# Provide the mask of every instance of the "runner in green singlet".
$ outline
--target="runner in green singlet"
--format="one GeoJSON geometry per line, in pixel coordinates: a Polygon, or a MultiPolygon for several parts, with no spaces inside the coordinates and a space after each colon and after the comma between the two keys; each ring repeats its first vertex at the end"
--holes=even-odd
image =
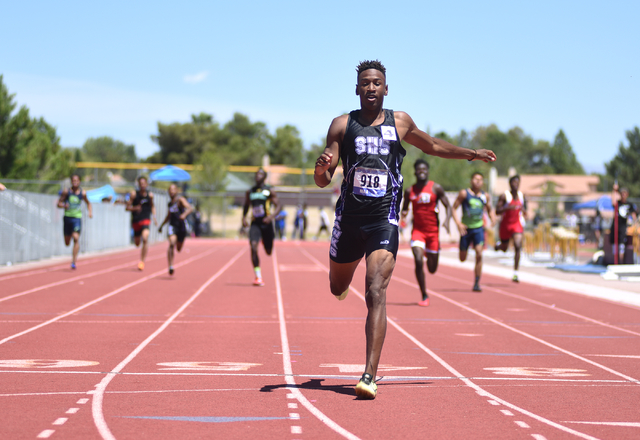
{"type": "Polygon", "coordinates": [[[86,192],[80,188],[80,179],[79,175],[75,174],[71,176],[71,188],[63,190],[59,200],[57,206],[64,209],[64,235],[65,245],[69,247],[72,237],[74,241],[72,252],[72,259],[71,268],[76,270],[76,262],[80,247],[79,238],[81,231],[82,217],[81,202],[84,200],[87,205],[89,218],[92,218],[92,206],[87,197],[86,192]]]}

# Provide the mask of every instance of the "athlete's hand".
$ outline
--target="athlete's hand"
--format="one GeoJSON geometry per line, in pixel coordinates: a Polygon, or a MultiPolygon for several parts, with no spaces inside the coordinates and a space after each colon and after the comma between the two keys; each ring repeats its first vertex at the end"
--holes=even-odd
{"type": "Polygon", "coordinates": [[[329,153],[324,153],[319,156],[317,160],[316,159],[314,174],[319,175],[324,174],[329,168],[332,162],[333,154],[329,153]]]}
{"type": "Polygon", "coordinates": [[[158,228],[158,232],[161,233],[162,233],[163,226],[161,226],[158,228]]]}
{"type": "Polygon", "coordinates": [[[451,234],[450,229],[450,223],[448,222],[446,222],[443,226],[448,234],[450,235],[451,234]]]}
{"type": "Polygon", "coordinates": [[[467,226],[461,223],[459,224],[457,224],[458,229],[461,237],[467,234],[467,226]]]}
{"type": "Polygon", "coordinates": [[[497,159],[495,154],[493,151],[484,149],[478,149],[477,152],[476,156],[474,160],[481,160],[485,162],[486,163],[490,162],[494,162],[497,159]]]}
{"type": "Polygon", "coordinates": [[[245,217],[243,217],[242,220],[242,224],[243,228],[247,228],[248,227],[248,223],[245,217]]]}

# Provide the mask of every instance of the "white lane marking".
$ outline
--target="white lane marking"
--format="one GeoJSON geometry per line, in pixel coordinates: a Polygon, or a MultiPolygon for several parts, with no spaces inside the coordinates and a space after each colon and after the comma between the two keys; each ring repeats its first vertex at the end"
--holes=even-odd
{"type": "Polygon", "coordinates": [[[58,418],[51,424],[56,425],[63,425],[69,419],[67,418],[58,418]]]}
{"type": "Polygon", "coordinates": [[[538,367],[494,367],[490,368],[484,368],[484,370],[491,371],[499,375],[522,376],[562,377],[590,376],[585,370],[579,369],[553,368],[538,367]]]}
{"type": "MultiPolygon", "coordinates": [[[[365,364],[321,364],[320,367],[333,368],[338,368],[340,372],[345,373],[358,373],[364,371],[365,367],[365,364]]],[[[393,371],[408,370],[412,370],[427,369],[427,367],[396,367],[391,365],[387,365],[381,364],[378,368],[379,372],[393,371]]]]}
{"type": "Polygon", "coordinates": [[[299,406],[295,403],[288,403],[288,408],[291,409],[297,409],[298,407],[299,406]]]}
{"type": "Polygon", "coordinates": [[[522,421],[517,421],[513,422],[516,423],[519,427],[524,428],[530,428],[530,427],[526,422],[522,421]]]}
{"type": "MultiPolygon", "coordinates": [[[[337,433],[350,440],[360,440],[359,438],[339,425],[323,413],[308,401],[296,384],[293,374],[290,354],[290,347],[288,339],[280,278],[278,269],[277,252],[274,250],[272,254],[272,259],[275,277],[276,292],[277,300],[279,325],[280,329],[281,343],[283,354],[283,366],[286,382],[290,387],[290,393],[286,394],[288,399],[292,395],[301,404],[324,424],[337,433]]],[[[294,433],[302,433],[301,427],[300,431],[294,433]]]]}
{"type": "Polygon", "coordinates": [[[246,371],[253,367],[263,365],[261,364],[253,363],[231,362],[165,362],[163,363],[158,363],[157,366],[170,367],[168,368],[159,368],[159,370],[201,370],[224,371],[246,371]]]}
{"type": "Polygon", "coordinates": [[[291,433],[294,434],[301,434],[302,432],[302,427],[298,426],[291,426],[291,433]]]}
{"type": "MultiPolygon", "coordinates": [[[[599,440],[596,438],[564,426],[508,402],[486,391],[481,387],[470,380],[461,375],[456,369],[441,358],[398,324],[393,319],[388,319],[388,323],[392,325],[397,330],[430,356],[453,375],[458,378],[468,386],[476,391],[479,395],[491,398],[497,402],[514,410],[560,430],[588,440],[599,440]]],[[[329,273],[329,269],[321,263],[314,257],[302,248],[301,250],[305,255],[317,264],[325,268],[325,272],[329,273]]],[[[415,283],[411,283],[399,277],[394,277],[394,280],[399,281],[411,287],[415,288],[415,283]]],[[[351,286],[353,293],[366,303],[365,297],[356,289],[351,286]]],[[[441,298],[456,304],[459,304],[442,295],[433,292],[434,295],[441,298]]],[[[460,304],[463,308],[471,310],[467,307],[460,304]]],[[[428,290],[431,296],[432,291],[428,290]]]]}
{"type": "Polygon", "coordinates": [[[588,356],[600,357],[619,358],[638,359],[640,359],[640,355],[607,355],[603,354],[599,355],[595,354],[590,354],[584,356],[588,356]]]}
{"type": "Polygon", "coordinates": [[[498,406],[500,405],[499,402],[497,402],[493,400],[488,400],[488,403],[492,404],[490,405],[498,406]]]}
{"type": "Polygon", "coordinates": [[[56,431],[54,430],[45,430],[38,434],[37,438],[48,438],[56,431]]]}
{"type": "Polygon", "coordinates": [[[532,437],[536,440],[548,440],[543,435],[537,434],[532,434],[532,437]]]}
{"type": "Polygon", "coordinates": [[[66,412],[66,414],[76,414],[79,410],[79,408],[69,408],[66,412]]]}
{"type": "MultiPolygon", "coordinates": [[[[0,340],[0,345],[18,337],[24,335],[65,318],[108,298],[117,294],[134,286],[145,282],[153,278],[162,274],[166,274],[166,269],[163,269],[130,283],[74,309],[68,312],[59,315],[51,319],[40,324],[0,340]]],[[[180,267],[194,261],[202,258],[219,249],[215,249],[191,258],[175,265],[176,268],[180,267]]]]}
{"type": "MultiPolygon", "coordinates": [[[[520,335],[575,358],[615,375],[627,380],[632,383],[639,384],[640,386],[640,380],[631,377],[591,360],[544,340],[502,322],[459,302],[437,293],[428,289],[428,293],[446,301],[461,308],[486,320],[520,335]]],[[[394,279],[404,284],[415,287],[413,286],[415,285],[406,280],[398,277],[394,279]]]]}
{"type": "Polygon", "coordinates": [[[564,423],[584,424],[591,425],[611,426],[628,427],[640,428],[640,423],[636,422],[603,422],[583,421],[565,421],[564,423]]]}
{"type": "MultiPolygon", "coordinates": [[[[93,394],[92,405],[92,413],[95,424],[100,434],[103,439],[115,440],[115,438],[109,429],[104,417],[102,404],[106,388],[116,375],[130,362],[154,339],[172,323],[208,286],[225,272],[230,267],[246,252],[244,248],[233,257],[215,274],[211,277],[179,308],[153,333],[148,337],[132,352],[109,373],[102,380],[97,386],[93,394]]],[[[167,273],[165,268],[161,273],[167,273]]]]}
{"type": "Polygon", "coordinates": [[[511,411],[507,410],[500,410],[500,412],[507,416],[514,416],[514,415],[511,411]]]}
{"type": "Polygon", "coordinates": [[[315,272],[322,270],[312,263],[311,265],[307,264],[281,264],[278,269],[282,272],[315,272]]]}
{"type": "Polygon", "coordinates": [[[300,415],[297,413],[290,413],[289,415],[290,419],[297,420],[301,419],[300,418],[300,415]]]}
{"type": "MultiPolygon", "coordinates": [[[[131,267],[133,263],[126,263],[106,269],[81,275],[75,277],[69,278],[56,282],[44,285],[21,292],[4,297],[0,298],[0,302],[7,301],[7,300],[22,296],[42,290],[53,287],[92,277],[103,274],[115,271],[116,270],[128,267],[131,267]]],[[[151,260],[161,258],[161,256],[148,259],[151,260]]]]}
{"type": "Polygon", "coordinates": [[[0,360],[0,368],[61,368],[84,367],[98,365],[100,362],[90,361],[64,360],[54,360],[32,359],[27,359],[25,360],[0,360]]]}
{"type": "Polygon", "coordinates": [[[81,399],[80,399],[75,403],[80,404],[85,404],[90,400],[87,398],[83,398],[81,399]]]}
{"type": "Polygon", "coordinates": [[[455,333],[454,335],[458,336],[475,337],[484,336],[484,334],[480,334],[466,333],[455,333]]]}
{"type": "MultiPolygon", "coordinates": [[[[484,289],[493,291],[502,295],[511,297],[555,311],[595,324],[620,331],[638,336],[640,336],[640,332],[637,332],[606,323],[562,308],[556,307],[555,304],[551,305],[523,296],[515,294],[493,287],[488,286],[484,289]]],[[[457,278],[438,273],[436,276],[456,282],[461,282],[457,278]]]]}

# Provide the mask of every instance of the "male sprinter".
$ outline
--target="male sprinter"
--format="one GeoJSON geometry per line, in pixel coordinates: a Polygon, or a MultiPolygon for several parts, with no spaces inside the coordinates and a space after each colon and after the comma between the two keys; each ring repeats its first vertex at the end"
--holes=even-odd
{"type": "Polygon", "coordinates": [[[479,172],[474,172],[471,178],[471,188],[460,190],[453,207],[453,217],[460,233],[459,258],[461,262],[466,260],[469,246],[473,244],[476,253],[475,270],[475,278],[474,285],[472,290],[476,292],[482,292],[479,283],[482,271],[482,255],[484,244],[484,211],[486,210],[490,218],[492,228],[495,224],[495,219],[490,201],[490,196],[482,190],[483,182],[483,175],[479,172]],[[456,211],[461,205],[463,214],[461,222],[458,218],[456,211]]]}
{"type": "Polygon", "coordinates": [[[613,251],[613,255],[618,258],[613,260],[618,264],[624,264],[625,249],[628,235],[627,230],[628,226],[637,222],[638,218],[638,211],[636,205],[628,201],[629,191],[626,187],[620,188],[617,182],[613,184],[612,201],[615,213],[613,222],[610,228],[610,240],[613,251]],[[614,247],[617,240],[618,248],[614,247]]]}
{"type": "Polygon", "coordinates": [[[145,265],[145,261],[148,249],[149,228],[151,221],[151,216],[153,216],[154,224],[157,226],[156,212],[154,204],[153,194],[147,191],[148,184],[146,176],[139,176],[138,181],[139,190],[130,192],[130,197],[127,205],[126,210],[132,212],[132,216],[131,220],[134,233],[134,242],[137,248],[142,240],[141,258],[137,268],[142,271],[145,265]]]}
{"type": "Polygon", "coordinates": [[[413,186],[405,190],[401,218],[404,222],[409,212],[409,206],[411,202],[413,214],[413,226],[411,240],[411,246],[414,258],[416,276],[422,295],[422,299],[417,305],[425,307],[429,306],[429,300],[426,288],[423,263],[425,252],[427,256],[427,268],[431,274],[436,272],[438,265],[440,245],[439,238],[439,221],[437,204],[439,200],[446,208],[446,217],[444,221],[444,227],[449,234],[450,230],[449,225],[452,213],[451,206],[441,185],[429,180],[429,165],[424,159],[417,159],[414,164],[414,170],[417,181],[413,186]]]}
{"type": "Polygon", "coordinates": [[[76,269],[76,262],[80,247],[79,239],[82,226],[82,217],[81,202],[84,200],[87,206],[89,218],[92,218],[92,206],[87,197],[85,191],[80,188],[80,178],[78,174],[71,175],[71,188],[63,190],[57,204],[58,208],[65,208],[63,220],[64,223],[63,228],[65,245],[69,246],[71,240],[73,237],[74,244],[72,250],[72,258],[71,269],[76,269]]]}
{"type": "Polygon", "coordinates": [[[502,215],[499,230],[499,236],[500,240],[496,243],[495,250],[501,250],[505,252],[508,248],[509,242],[512,238],[515,250],[514,257],[514,273],[512,281],[518,283],[518,272],[523,240],[523,236],[527,205],[526,199],[523,193],[519,191],[520,183],[520,175],[514,175],[509,180],[510,189],[499,197],[496,208],[496,215],[502,215]]]}
{"type": "Polygon", "coordinates": [[[316,184],[321,187],[328,186],[341,159],[343,166],[343,178],[340,196],[336,204],[335,219],[330,248],[330,291],[338,300],[345,299],[355,271],[362,257],[366,254],[366,303],[368,311],[366,322],[366,362],[364,374],[356,387],[356,396],[367,399],[375,398],[377,391],[375,379],[386,330],[386,290],[394,268],[398,244],[398,221],[402,191],[401,163],[406,152],[400,141],[404,140],[426,153],[441,157],[473,160],[494,161],[496,157],[492,151],[464,149],[432,137],[419,129],[407,113],[383,109],[383,101],[388,92],[385,67],[378,60],[361,62],[357,68],[357,82],[355,92],[360,99],[360,109],[335,118],[329,127],[326,147],[315,163],[314,178],[316,184]]]}
{"type": "Polygon", "coordinates": [[[253,284],[255,286],[265,286],[261,275],[260,262],[258,252],[258,246],[261,239],[267,256],[272,254],[273,244],[275,234],[273,221],[280,211],[281,207],[276,194],[270,186],[265,184],[267,173],[263,168],[259,168],[256,172],[255,177],[255,184],[246,194],[243,212],[242,225],[246,228],[249,224],[246,218],[250,207],[251,207],[251,221],[249,233],[249,237],[251,250],[251,260],[253,265],[255,277],[253,284]]]}
{"type": "Polygon", "coordinates": [[[168,189],[168,193],[170,197],[168,204],[168,210],[167,215],[159,228],[160,233],[164,225],[169,222],[168,234],[169,246],[167,256],[168,257],[169,275],[173,275],[174,271],[173,265],[174,253],[174,249],[180,252],[183,246],[187,234],[186,219],[193,209],[185,197],[180,196],[177,185],[171,184],[168,189]]]}

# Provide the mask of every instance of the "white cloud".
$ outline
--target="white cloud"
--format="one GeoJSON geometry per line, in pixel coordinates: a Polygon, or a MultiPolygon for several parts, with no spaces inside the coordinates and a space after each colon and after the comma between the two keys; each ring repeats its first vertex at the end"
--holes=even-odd
{"type": "Polygon", "coordinates": [[[202,82],[208,77],[209,73],[210,72],[204,71],[191,75],[185,75],[183,78],[184,82],[190,84],[196,84],[202,82]]]}

